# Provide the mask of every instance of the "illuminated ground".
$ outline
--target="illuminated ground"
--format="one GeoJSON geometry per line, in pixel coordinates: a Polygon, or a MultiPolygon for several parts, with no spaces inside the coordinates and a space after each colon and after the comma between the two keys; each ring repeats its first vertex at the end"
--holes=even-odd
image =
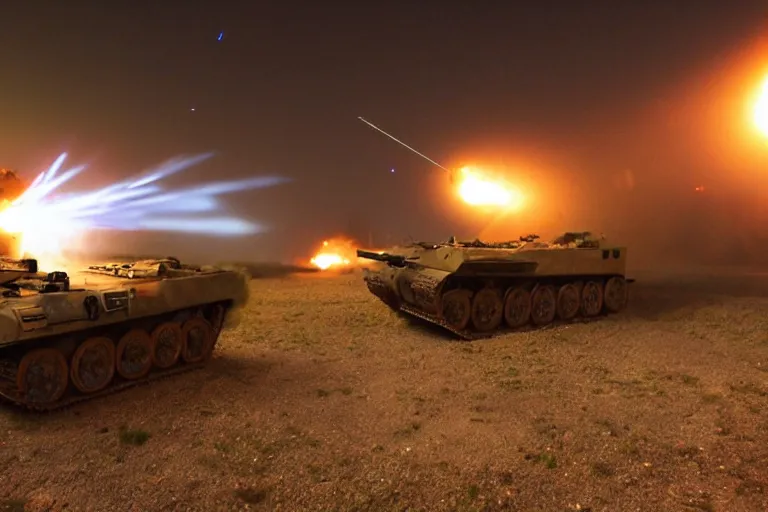
{"type": "Polygon", "coordinates": [[[635,285],[632,310],[624,317],[469,344],[451,341],[395,318],[365,290],[358,274],[327,278],[312,274],[253,281],[253,297],[243,325],[225,335],[218,356],[208,369],[80,405],[64,413],[40,417],[0,411],[0,494],[9,510],[27,500],[28,510],[163,510],[229,510],[241,508],[281,510],[404,510],[409,506],[431,510],[660,511],[693,510],[754,511],[768,508],[768,298],[751,296],[768,290],[766,277],[645,279],[635,285]]]}

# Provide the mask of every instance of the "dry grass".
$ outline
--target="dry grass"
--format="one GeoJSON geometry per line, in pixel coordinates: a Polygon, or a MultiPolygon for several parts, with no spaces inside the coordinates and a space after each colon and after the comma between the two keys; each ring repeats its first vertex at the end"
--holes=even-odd
{"type": "Polygon", "coordinates": [[[32,416],[5,409],[0,412],[0,510],[149,510],[430,510],[755,511],[768,509],[768,299],[742,296],[747,283],[720,296],[717,280],[658,279],[636,283],[632,308],[624,317],[471,343],[453,341],[396,317],[366,291],[359,275],[327,277],[312,274],[252,281],[252,298],[239,326],[226,333],[208,369],[124,392],[50,416],[32,416]]]}

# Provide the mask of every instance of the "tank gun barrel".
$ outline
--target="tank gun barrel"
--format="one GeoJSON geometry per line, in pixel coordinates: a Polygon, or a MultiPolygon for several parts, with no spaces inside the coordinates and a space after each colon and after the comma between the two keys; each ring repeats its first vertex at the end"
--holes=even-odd
{"type": "Polygon", "coordinates": [[[367,259],[383,262],[393,266],[402,267],[406,266],[406,260],[404,256],[385,253],[379,253],[357,249],[357,257],[367,259]]]}

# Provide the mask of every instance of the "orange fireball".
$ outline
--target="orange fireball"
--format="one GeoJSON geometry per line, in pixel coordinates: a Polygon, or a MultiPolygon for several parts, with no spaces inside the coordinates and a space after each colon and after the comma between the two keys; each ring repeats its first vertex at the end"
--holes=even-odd
{"type": "Polygon", "coordinates": [[[459,196],[465,203],[475,206],[493,206],[506,208],[512,210],[517,210],[524,204],[524,197],[520,191],[500,180],[491,179],[475,169],[468,167],[463,167],[460,171],[460,180],[457,191],[459,196]]]}
{"type": "Polygon", "coordinates": [[[310,260],[311,264],[321,270],[327,270],[337,268],[349,268],[356,259],[356,249],[353,241],[340,238],[333,239],[324,241],[321,247],[310,260]]]}

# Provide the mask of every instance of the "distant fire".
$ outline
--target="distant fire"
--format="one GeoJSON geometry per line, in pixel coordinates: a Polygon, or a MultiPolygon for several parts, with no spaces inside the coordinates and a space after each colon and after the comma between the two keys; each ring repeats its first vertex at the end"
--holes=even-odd
{"type": "Polygon", "coordinates": [[[353,263],[357,261],[355,244],[350,240],[338,238],[327,240],[323,242],[321,247],[310,260],[310,263],[321,270],[325,270],[343,268],[350,268],[353,263]]]}
{"type": "Polygon", "coordinates": [[[334,266],[345,266],[350,264],[350,260],[335,252],[330,252],[331,250],[327,248],[329,244],[326,240],[323,244],[324,248],[311,259],[311,263],[322,270],[328,269],[334,266]]]}

